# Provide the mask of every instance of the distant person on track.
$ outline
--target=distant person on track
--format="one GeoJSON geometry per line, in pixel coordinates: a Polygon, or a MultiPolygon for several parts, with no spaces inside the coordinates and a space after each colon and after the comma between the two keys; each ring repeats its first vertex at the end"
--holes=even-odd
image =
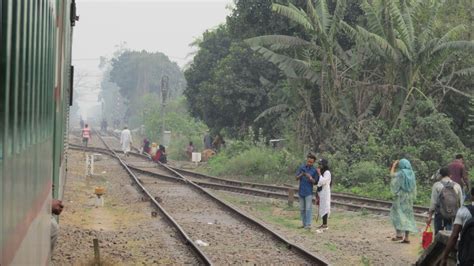
{"type": "Polygon", "coordinates": [[[207,130],[204,136],[203,141],[204,145],[204,149],[212,149],[212,145],[213,141],[211,136],[210,135],[209,130],[207,130]]]}
{"type": "Polygon", "coordinates": [[[329,170],[328,161],[325,159],[320,159],[318,163],[317,173],[319,178],[319,180],[317,183],[319,199],[319,214],[322,219],[322,224],[317,228],[323,230],[328,229],[327,219],[330,214],[331,194],[331,174],[329,170]]]}
{"type": "Polygon", "coordinates": [[[190,160],[191,162],[192,158],[192,154],[194,151],[194,146],[192,141],[190,141],[186,149],[186,154],[188,158],[188,160],[190,160]]]}
{"type": "Polygon", "coordinates": [[[151,153],[150,141],[146,138],[144,138],[143,143],[143,147],[142,149],[144,153],[151,154],[150,151],[151,153]]]}
{"type": "Polygon", "coordinates": [[[156,143],[152,143],[151,146],[150,155],[152,158],[155,157],[156,153],[158,150],[158,144],[156,143]]]}
{"type": "Polygon", "coordinates": [[[108,124],[106,119],[103,119],[101,123],[101,131],[105,133],[107,132],[107,130],[108,124]]]}
{"type": "Polygon", "coordinates": [[[416,197],[416,179],[410,163],[407,159],[402,159],[399,161],[397,160],[393,162],[390,173],[392,177],[392,180],[390,186],[391,190],[394,195],[394,199],[390,213],[390,218],[392,223],[396,230],[396,236],[392,238],[392,241],[398,241],[401,243],[410,243],[409,236],[410,232],[416,233],[418,231],[415,222],[413,210],[413,203],[416,197]]]}
{"type": "Polygon", "coordinates": [[[127,126],[125,126],[121,133],[121,135],[120,142],[122,146],[122,150],[127,158],[129,155],[129,153],[131,149],[132,141],[132,136],[130,131],[127,126]]]}
{"type": "Polygon", "coordinates": [[[441,230],[451,230],[453,221],[457,211],[463,204],[462,190],[459,184],[458,184],[451,179],[449,175],[449,171],[448,167],[444,167],[439,170],[439,172],[441,179],[433,185],[432,189],[430,209],[428,213],[427,224],[431,224],[433,212],[434,214],[434,221],[435,235],[441,230]]]}
{"type": "Polygon", "coordinates": [[[463,199],[468,199],[468,194],[470,193],[464,193],[465,188],[468,192],[470,189],[470,185],[467,171],[464,164],[464,159],[462,154],[457,154],[454,159],[448,166],[451,177],[452,180],[460,185],[463,191],[463,195],[463,199]]]}
{"type": "MultiPolygon", "coordinates": [[[[440,265],[447,265],[447,262],[449,255],[456,245],[459,238],[459,242],[457,247],[458,253],[457,252],[458,265],[464,266],[464,265],[468,266],[474,265],[474,202],[467,206],[462,206],[458,211],[455,218],[453,227],[451,235],[442,254],[442,257],[440,265]]],[[[471,188],[470,194],[471,198],[474,198],[474,188],[471,188]]]]}
{"type": "Polygon", "coordinates": [[[164,146],[160,144],[158,149],[154,157],[153,156],[153,161],[158,162],[165,163],[163,164],[167,163],[167,157],[166,150],[164,146]]]}
{"type": "Polygon", "coordinates": [[[82,118],[81,116],[80,121],[80,128],[83,129],[84,128],[84,124],[85,124],[83,119],[82,118]]]}
{"type": "Polygon", "coordinates": [[[312,213],[313,185],[318,182],[317,178],[318,178],[316,169],[313,166],[316,159],[314,155],[308,154],[306,163],[300,166],[297,171],[295,177],[299,182],[299,191],[298,191],[300,206],[300,214],[302,222],[301,228],[311,229],[312,217],[312,213]]]}
{"type": "Polygon", "coordinates": [[[82,136],[82,140],[85,147],[89,146],[88,145],[88,143],[91,138],[91,132],[89,126],[88,128],[88,124],[85,124],[81,134],[82,136]]]}
{"type": "Polygon", "coordinates": [[[64,207],[61,200],[53,199],[52,202],[52,208],[51,223],[51,253],[56,245],[56,244],[59,232],[59,226],[56,219],[53,215],[60,215],[64,207]]]}

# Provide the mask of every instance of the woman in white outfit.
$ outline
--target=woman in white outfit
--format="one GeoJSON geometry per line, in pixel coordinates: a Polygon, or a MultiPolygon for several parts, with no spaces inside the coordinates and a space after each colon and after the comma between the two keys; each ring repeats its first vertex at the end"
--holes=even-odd
{"type": "Polygon", "coordinates": [[[318,187],[318,193],[320,200],[319,210],[319,214],[323,221],[322,225],[317,228],[322,229],[328,229],[327,220],[330,214],[331,192],[331,174],[329,170],[328,163],[327,159],[319,159],[318,165],[317,172],[319,176],[319,180],[317,185],[318,187]]]}

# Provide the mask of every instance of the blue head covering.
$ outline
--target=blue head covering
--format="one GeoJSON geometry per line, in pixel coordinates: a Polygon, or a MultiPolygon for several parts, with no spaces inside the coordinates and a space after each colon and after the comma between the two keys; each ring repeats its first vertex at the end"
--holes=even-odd
{"type": "Polygon", "coordinates": [[[410,163],[407,159],[401,159],[399,162],[397,176],[399,179],[400,190],[410,193],[416,193],[416,179],[410,163]]]}

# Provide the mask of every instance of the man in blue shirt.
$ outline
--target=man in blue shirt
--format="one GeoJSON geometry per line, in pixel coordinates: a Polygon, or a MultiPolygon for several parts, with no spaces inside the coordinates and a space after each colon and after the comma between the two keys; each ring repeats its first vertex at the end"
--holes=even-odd
{"type": "Polygon", "coordinates": [[[300,210],[302,222],[303,224],[301,228],[311,229],[312,213],[313,186],[318,180],[316,181],[317,175],[316,169],[312,166],[317,158],[313,155],[308,153],[306,164],[301,165],[298,169],[296,173],[296,178],[299,182],[299,192],[300,210]]]}

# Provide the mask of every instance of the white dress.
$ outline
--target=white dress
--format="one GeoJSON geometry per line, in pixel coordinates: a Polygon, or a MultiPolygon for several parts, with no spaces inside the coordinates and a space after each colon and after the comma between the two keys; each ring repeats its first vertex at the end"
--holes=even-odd
{"type": "Polygon", "coordinates": [[[131,133],[129,129],[125,129],[121,132],[121,136],[120,140],[122,147],[123,152],[126,153],[130,152],[131,147],[132,139],[131,133]]]}
{"type": "Polygon", "coordinates": [[[320,218],[327,214],[330,215],[331,192],[330,189],[331,178],[331,174],[329,170],[326,170],[322,176],[321,175],[317,185],[318,187],[322,187],[322,191],[318,192],[320,200],[319,211],[320,218]]]}

